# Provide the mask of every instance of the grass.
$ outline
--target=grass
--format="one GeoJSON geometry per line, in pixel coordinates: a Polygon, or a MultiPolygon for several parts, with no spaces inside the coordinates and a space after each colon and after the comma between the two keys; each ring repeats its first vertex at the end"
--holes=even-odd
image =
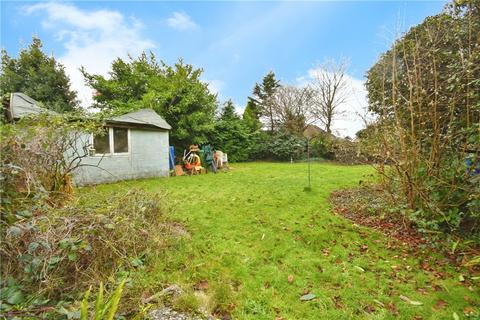
{"type": "Polygon", "coordinates": [[[357,185],[359,181],[372,179],[373,170],[367,166],[343,166],[326,163],[312,165],[312,191],[304,192],[307,183],[307,164],[267,163],[233,164],[231,172],[212,175],[131,181],[82,189],[82,193],[92,193],[92,200],[120,189],[139,186],[152,191],[166,191],[172,215],[183,224],[191,235],[191,239],[185,239],[133,274],[134,288],[139,295],[153,294],[169,284],[177,284],[185,288],[190,296],[176,303],[189,309],[196,305],[191,296],[195,285],[203,282],[208,304],[204,308],[217,314],[230,313],[234,319],[384,319],[421,317],[425,319],[453,319],[454,313],[463,318],[465,307],[477,313],[480,302],[478,282],[468,286],[459,281],[459,273],[451,267],[441,267],[440,272],[425,271],[418,268],[423,259],[408,253],[408,248],[392,247],[393,241],[372,230],[354,225],[349,221],[332,213],[328,200],[329,193],[337,189],[357,185]],[[303,303],[299,298],[306,293],[313,293],[317,298],[303,303]],[[411,303],[400,296],[422,304],[411,303]]]}

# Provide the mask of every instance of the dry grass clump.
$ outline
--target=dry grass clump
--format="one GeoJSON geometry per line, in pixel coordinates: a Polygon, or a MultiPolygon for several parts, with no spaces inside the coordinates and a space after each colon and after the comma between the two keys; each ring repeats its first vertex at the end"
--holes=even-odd
{"type": "Polygon", "coordinates": [[[83,164],[82,159],[87,156],[88,140],[82,139],[86,133],[96,132],[100,127],[98,120],[80,121],[75,117],[40,115],[13,123],[0,123],[0,154],[0,236],[2,243],[0,250],[0,318],[28,314],[36,316],[50,311],[64,313],[63,304],[68,305],[90,286],[97,286],[99,282],[113,283],[116,279],[126,277],[134,268],[141,268],[149,258],[161,253],[169,241],[189,234],[169,220],[162,206],[164,194],[151,194],[138,189],[112,194],[103,193],[75,196],[71,180],[72,172],[83,164]]]}
{"type": "Polygon", "coordinates": [[[167,245],[170,232],[167,218],[161,206],[162,194],[151,194],[135,189],[127,192],[109,196],[100,196],[96,201],[81,199],[71,202],[62,208],[52,208],[42,211],[38,211],[32,216],[21,219],[11,225],[2,227],[1,233],[4,240],[0,253],[2,262],[2,278],[9,276],[21,282],[23,288],[31,292],[36,292],[51,299],[55,299],[69,293],[84,289],[91,285],[108,278],[123,268],[140,267],[149,256],[154,255],[167,245]]]}
{"type": "Polygon", "coordinates": [[[73,171],[83,165],[82,161],[88,154],[89,141],[84,137],[86,133],[96,133],[100,126],[100,122],[92,119],[80,121],[72,117],[65,116],[38,115],[29,117],[14,123],[0,123],[0,150],[2,157],[0,157],[0,193],[2,197],[2,219],[10,222],[16,219],[12,214],[33,202],[38,205],[40,200],[54,206],[59,205],[69,198],[73,192],[72,180],[71,176],[73,171]]]}

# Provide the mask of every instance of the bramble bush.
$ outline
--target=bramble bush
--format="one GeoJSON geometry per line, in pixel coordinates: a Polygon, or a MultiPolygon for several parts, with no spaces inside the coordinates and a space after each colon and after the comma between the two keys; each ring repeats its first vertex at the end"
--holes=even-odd
{"type": "Polygon", "coordinates": [[[396,206],[424,232],[470,237],[479,244],[480,224],[480,175],[474,172],[480,167],[480,44],[477,39],[480,32],[480,8],[478,0],[454,1],[441,14],[427,18],[396,41],[393,45],[367,73],[367,86],[370,109],[378,118],[363,134],[364,146],[376,157],[382,159],[378,169],[383,178],[383,186],[396,202],[396,206]]]}
{"type": "Polygon", "coordinates": [[[82,165],[82,159],[88,155],[89,142],[78,143],[85,132],[98,132],[101,122],[95,119],[85,119],[80,121],[74,116],[43,114],[24,118],[14,123],[1,123],[0,128],[1,135],[0,150],[2,156],[0,160],[0,173],[1,181],[0,190],[2,205],[2,221],[14,221],[16,213],[21,211],[24,205],[28,208],[32,202],[39,204],[45,202],[51,205],[58,205],[73,192],[72,179],[71,175],[73,171],[82,165]]]}
{"type": "Polygon", "coordinates": [[[67,301],[77,298],[76,293],[102,281],[115,278],[117,274],[142,266],[150,259],[167,247],[174,227],[170,222],[161,205],[164,194],[151,194],[141,190],[134,190],[98,197],[94,202],[81,196],[64,204],[61,208],[47,207],[35,207],[34,203],[30,212],[23,211],[14,223],[7,224],[2,220],[1,236],[4,241],[0,252],[2,283],[2,309],[0,313],[6,314],[24,309],[30,311],[52,305],[52,302],[67,301]]]}
{"type": "Polygon", "coordinates": [[[82,133],[94,130],[99,127],[97,123],[62,117],[42,115],[12,124],[2,124],[1,158],[1,201],[0,237],[3,243],[0,249],[0,318],[66,318],[76,314],[75,303],[80,293],[102,281],[112,282],[120,274],[128,274],[129,270],[142,267],[149,259],[162,252],[167,246],[175,229],[162,205],[164,196],[136,189],[101,195],[94,199],[74,194],[71,173],[82,164],[83,150],[73,151],[78,147],[77,140],[82,133]]]}

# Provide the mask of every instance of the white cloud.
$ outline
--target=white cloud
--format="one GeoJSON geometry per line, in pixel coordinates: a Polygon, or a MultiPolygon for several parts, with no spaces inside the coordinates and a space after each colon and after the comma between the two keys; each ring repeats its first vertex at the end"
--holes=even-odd
{"type": "Polygon", "coordinates": [[[207,83],[209,89],[211,93],[216,94],[217,94],[218,97],[221,97],[221,90],[225,87],[225,83],[223,81],[214,79],[202,79],[203,82],[207,83]]]}
{"type": "MultiPolygon", "coordinates": [[[[367,94],[364,81],[358,79],[346,74],[347,88],[347,93],[348,95],[345,103],[340,108],[340,112],[343,112],[343,115],[334,120],[332,128],[335,134],[343,137],[348,136],[354,138],[357,131],[358,131],[364,127],[364,121],[362,118],[365,114],[366,108],[368,107],[367,94]]],[[[317,68],[308,69],[307,75],[297,78],[297,83],[304,85],[314,80],[316,75],[320,70],[317,68]]]]}
{"type": "Polygon", "coordinates": [[[243,106],[239,104],[235,101],[234,100],[235,112],[241,117],[243,117],[243,112],[244,114],[245,108],[247,106],[243,106]]]}
{"type": "Polygon", "coordinates": [[[116,11],[104,10],[89,11],[80,9],[73,5],[54,2],[49,3],[40,3],[24,7],[24,13],[28,15],[41,14],[43,27],[48,30],[52,30],[57,41],[61,41],[65,49],[65,53],[59,58],[71,80],[72,88],[78,92],[78,96],[84,107],[88,107],[92,101],[92,90],[84,84],[84,79],[79,70],[82,65],[90,73],[107,75],[113,60],[118,57],[125,58],[129,55],[136,56],[145,50],[154,48],[154,42],[142,36],[141,31],[143,27],[140,21],[133,18],[126,19],[122,14],[116,11]]]}
{"type": "Polygon", "coordinates": [[[169,18],[167,19],[167,23],[171,28],[183,31],[196,29],[198,27],[196,23],[192,20],[190,16],[183,12],[173,12],[173,15],[169,18]]]}

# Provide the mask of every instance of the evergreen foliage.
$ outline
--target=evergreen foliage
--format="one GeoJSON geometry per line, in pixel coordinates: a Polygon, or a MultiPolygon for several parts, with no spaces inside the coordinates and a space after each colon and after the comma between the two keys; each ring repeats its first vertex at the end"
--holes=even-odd
{"type": "Polygon", "coordinates": [[[480,49],[480,1],[473,0],[452,3],[439,15],[426,18],[422,23],[414,27],[395,43],[367,73],[367,85],[370,110],[378,116],[377,123],[361,133],[371,141],[372,151],[386,163],[391,164],[393,171],[380,168],[389,188],[394,194],[398,204],[406,208],[412,218],[422,229],[431,230],[474,232],[480,231],[480,183],[473,169],[479,166],[480,156],[480,49]]]}
{"type": "Polygon", "coordinates": [[[209,136],[214,128],[214,115],[217,105],[216,95],[212,94],[207,85],[200,80],[203,69],[195,69],[192,65],[186,64],[180,59],[174,66],[169,66],[162,62],[157,60],[153,53],[149,55],[144,53],[136,59],[131,58],[127,61],[118,58],[112,64],[109,78],[99,75],[94,75],[82,70],[87,82],[96,92],[94,106],[102,110],[125,113],[143,108],[151,108],[163,117],[172,127],[170,134],[170,143],[180,150],[193,143],[198,144],[207,143],[209,136]]]}
{"type": "Polygon", "coordinates": [[[63,66],[52,56],[50,57],[42,51],[42,43],[39,38],[33,37],[31,43],[27,48],[20,51],[18,58],[14,58],[10,57],[5,49],[1,53],[0,96],[4,97],[14,92],[21,92],[26,94],[37,101],[43,104],[44,107],[57,112],[66,112],[73,111],[78,108],[79,104],[77,99],[76,92],[71,90],[70,85],[70,80],[66,74],[63,66]]]}
{"type": "Polygon", "coordinates": [[[212,143],[216,149],[221,150],[227,153],[231,162],[236,162],[249,160],[251,143],[251,139],[248,128],[244,121],[236,114],[233,102],[229,99],[224,105],[221,111],[220,117],[216,120],[214,132],[211,138],[212,143]]]}
{"type": "Polygon", "coordinates": [[[254,101],[252,98],[248,98],[248,101],[243,114],[243,119],[247,127],[249,128],[250,132],[254,132],[260,130],[262,126],[262,124],[260,121],[261,111],[260,111],[258,106],[254,101]]]}
{"type": "Polygon", "coordinates": [[[272,100],[276,91],[280,86],[280,82],[276,79],[273,71],[270,71],[263,79],[261,84],[256,83],[253,90],[253,97],[250,97],[249,100],[253,105],[251,107],[256,114],[256,109],[260,111],[259,115],[260,114],[267,124],[267,128],[272,135],[277,128],[277,124],[273,102],[272,100]]]}

